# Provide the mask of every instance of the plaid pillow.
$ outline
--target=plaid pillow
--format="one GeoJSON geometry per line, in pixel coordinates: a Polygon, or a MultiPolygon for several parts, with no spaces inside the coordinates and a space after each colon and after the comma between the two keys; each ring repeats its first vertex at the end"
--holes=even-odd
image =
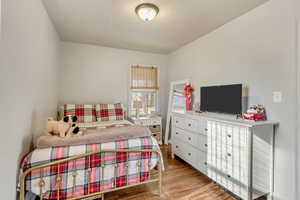
{"type": "Polygon", "coordinates": [[[96,105],[96,109],[97,121],[106,121],[119,120],[123,120],[123,110],[121,102],[116,104],[98,104],[96,105]]]}
{"type": "Polygon", "coordinates": [[[70,115],[79,117],[78,118],[78,123],[95,122],[96,120],[96,107],[95,105],[81,104],[67,104],[65,105],[64,106],[64,116],[70,115]]]}

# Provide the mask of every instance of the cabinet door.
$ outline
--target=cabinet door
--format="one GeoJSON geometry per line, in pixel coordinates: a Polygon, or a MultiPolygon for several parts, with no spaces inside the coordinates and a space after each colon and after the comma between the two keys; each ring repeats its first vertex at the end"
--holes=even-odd
{"type": "Polygon", "coordinates": [[[198,167],[197,169],[204,174],[207,174],[208,173],[207,168],[207,156],[206,152],[203,152],[199,151],[198,158],[198,167]]]}
{"type": "Polygon", "coordinates": [[[215,181],[216,179],[216,173],[212,168],[208,167],[207,170],[207,176],[211,179],[215,181]]]}
{"type": "MultiPolygon", "coordinates": [[[[207,162],[208,166],[215,166],[216,155],[215,148],[216,142],[215,133],[213,132],[212,125],[213,125],[211,121],[207,121],[207,130],[208,128],[207,135],[207,142],[208,146],[207,151],[207,162]]],[[[212,174],[213,174],[211,170],[208,170],[208,174],[211,179],[212,174]]]]}
{"type": "Polygon", "coordinates": [[[203,117],[202,116],[199,120],[198,130],[200,134],[207,135],[208,128],[207,125],[207,119],[203,117]]]}
{"type": "Polygon", "coordinates": [[[227,189],[231,191],[240,197],[244,197],[247,192],[247,187],[249,178],[248,169],[248,150],[247,146],[248,142],[248,128],[216,121],[208,120],[207,123],[207,145],[208,143],[207,152],[208,174],[209,177],[227,189]]]}
{"type": "Polygon", "coordinates": [[[207,152],[208,148],[208,143],[207,136],[205,136],[201,134],[199,134],[198,137],[199,138],[198,141],[199,141],[198,146],[199,149],[204,152],[207,152]]]}

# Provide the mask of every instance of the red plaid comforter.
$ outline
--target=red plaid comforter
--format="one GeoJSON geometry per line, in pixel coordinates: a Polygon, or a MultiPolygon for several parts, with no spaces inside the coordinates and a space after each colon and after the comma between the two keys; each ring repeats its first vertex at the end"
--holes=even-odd
{"type": "MultiPolygon", "coordinates": [[[[149,171],[156,166],[159,156],[155,153],[129,153],[128,159],[126,153],[102,153],[83,158],[42,169],[32,171],[26,178],[26,190],[37,195],[41,193],[43,199],[56,199],[58,195],[58,188],[56,184],[58,169],[60,170],[62,180],[61,181],[59,193],[60,199],[65,199],[85,195],[89,193],[94,193],[113,188],[124,186],[128,184],[133,184],[147,180],[149,177],[149,171]],[[44,185],[41,191],[39,185],[41,180],[41,175],[44,185]],[[142,166],[137,167],[140,160],[142,166]],[[129,165],[127,170],[126,165],[127,160],[129,165]],[[75,183],[73,174],[76,174],[75,183]],[[128,176],[125,175],[128,169],[128,176]],[[88,174],[91,167],[90,176],[88,174]],[[116,174],[116,181],[114,178],[116,174]]],[[[21,167],[21,173],[30,168],[35,166],[53,161],[58,160],[85,153],[97,151],[103,149],[150,149],[159,150],[159,146],[156,140],[152,137],[140,137],[142,138],[130,139],[107,143],[75,146],[59,147],[55,147],[44,149],[36,149],[24,158],[21,167]]]]}

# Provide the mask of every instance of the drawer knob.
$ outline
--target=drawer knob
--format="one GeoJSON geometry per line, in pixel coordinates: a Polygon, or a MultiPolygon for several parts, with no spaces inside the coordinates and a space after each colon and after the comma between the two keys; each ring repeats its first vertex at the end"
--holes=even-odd
{"type": "Polygon", "coordinates": [[[176,132],[176,136],[177,135],[180,133],[176,132]]]}
{"type": "Polygon", "coordinates": [[[226,135],[230,138],[233,136],[230,135],[226,135]]]}
{"type": "Polygon", "coordinates": [[[206,147],[208,147],[208,144],[203,145],[206,147]]]}
{"type": "Polygon", "coordinates": [[[229,153],[226,155],[229,157],[231,157],[231,154],[229,153]]]}
{"type": "Polygon", "coordinates": [[[191,140],[191,137],[189,137],[188,140],[191,140]]]}
{"type": "Polygon", "coordinates": [[[191,156],[191,153],[188,153],[189,156],[191,156]]]}
{"type": "Polygon", "coordinates": [[[189,122],[188,126],[191,127],[191,124],[189,122]]]}
{"type": "Polygon", "coordinates": [[[208,131],[208,129],[206,128],[203,130],[208,131]]]}
{"type": "Polygon", "coordinates": [[[178,148],[177,144],[176,147],[177,148],[178,148]]]}
{"type": "Polygon", "coordinates": [[[177,119],[176,122],[177,123],[178,123],[177,119]]]}
{"type": "Polygon", "coordinates": [[[207,162],[204,162],[204,165],[207,166],[207,162]]]}
{"type": "Polygon", "coordinates": [[[226,176],[229,178],[231,178],[231,176],[229,175],[226,176]]]}

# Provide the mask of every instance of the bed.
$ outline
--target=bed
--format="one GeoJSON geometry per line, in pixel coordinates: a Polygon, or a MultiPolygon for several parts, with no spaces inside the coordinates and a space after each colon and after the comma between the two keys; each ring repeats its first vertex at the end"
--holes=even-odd
{"type": "Polygon", "coordinates": [[[81,119],[79,126],[85,131],[90,131],[97,135],[98,139],[85,141],[81,143],[77,138],[75,145],[67,142],[65,143],[60,141],[59,145],[50,145],[42,146],[38,141],[38,148],[26,155],[22,161],[20,171],[19,187],[21,200],[50,199],[56,199],[60,200],[71,199],[92,199],[101,197],[103,200],[106,193],[139,185],[156,182],[159,188],[159,195],[161,192],[161,181],[162,177],[163,163],[160,149],[157,141],[151,136],[151,132],[147,135],[145,130],[139,135],[140,127],[136,127],[122,117],[117,115],[124,115],[122,111],[115,109],[121,109],[120,105],[94,105],[90,106],[82,105],[73,105],[65,104],[63,115],[69,115],[71,110],[71,115],[76,115],[81,119]],[[122,137],[99,137],[99,134],[116,133],[118,130],[122,137]],[[81,117],[81,113],[96,116],[90,116],[88,121],[81,117]],[[121,132],[135,132],[135,133],[125,137],[121,132]],[[102,111],[96,110],[96,107],[106,109],[106,111],[102,111]],[[105,120],[97,120],[97,111],[100,118],[105,120]],[[86,107],[91,110],[82,109],[86,107]],[[80,112],[77,108],[81,108],[80,112]],[[155,175],[151,174],[155,171],[155,175]]]}

